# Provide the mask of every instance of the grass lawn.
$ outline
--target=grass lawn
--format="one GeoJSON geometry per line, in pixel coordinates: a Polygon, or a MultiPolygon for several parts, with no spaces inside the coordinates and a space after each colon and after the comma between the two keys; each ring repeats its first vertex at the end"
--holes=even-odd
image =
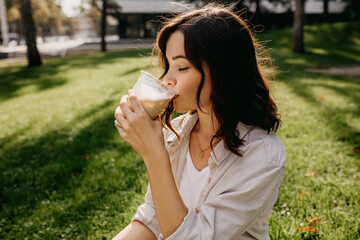
{"type": "MultiPolygon", "coordinates": [[[[28,69],[21,65],[0,66],[0,239],[110,239],[128,224],[138,205],[142,203],[147,184],[146,170],[140,158],[119,137],[113,123],[113,114],[120,98],[134,83],[142,68],[151,72],[151,60],[148,50],[132,50],[85,56],[47,60],[41,68],[28,69]]],[[[282,116],[283,124],[277,135],[283,142],[287,151],[287,165],[285,178],[279,193],[279,198],[269,222],[271,239],[360,239],[360,154],[354,152],[354,148],[360,145],[360,79],[305,72],[303,67],[310,66],[341,65],[360,65],[360,22],[307,26],[305,38],[306,55],[292,54],[290,50],[291,30],[287,29],[260,34],[258,38],[265,41],[271,39],[267,46],[275,60],[277,81],[272,85],[282,116]]]]}

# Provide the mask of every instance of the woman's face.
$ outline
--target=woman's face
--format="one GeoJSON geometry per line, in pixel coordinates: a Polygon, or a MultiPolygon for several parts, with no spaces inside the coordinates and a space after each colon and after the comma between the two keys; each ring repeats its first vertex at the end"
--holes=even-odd
{"type": "MultiPolygon", "coordinates": [[[[179,112],[184,112],[198,109],[196,98],[197,91],[201,81],[201,72],[191,64],[186,57],[184,45],[184,34],[180,31],[175,31],[169,38],[166,45],[166,57],[169,64],[169,68],[167,73],[162,80],[177,94],[173,101],[174,103],[174,109],[179,112]]],[[[211,106],[210,101],[210,96],[211,90],[208,67],[204,63],[203,65],[205,76],[204,84],[200,96],[200,106],[208,111],[211,106]]]]}

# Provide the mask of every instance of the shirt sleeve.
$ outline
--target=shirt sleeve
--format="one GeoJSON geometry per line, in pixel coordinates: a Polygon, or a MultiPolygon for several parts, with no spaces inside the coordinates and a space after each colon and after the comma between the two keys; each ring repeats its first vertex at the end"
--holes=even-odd
{"type": "MultiPolygon", "coordinates": [[[[132,221],[136,220],[141,222],[146,226],[154,233],[156,237],[159,237],[160,233],[160,228],[157,219],[151,191],[150,184],[148,184],[147,193],[146,191],[145,198],[145,203],[139,206],[136,213],[135,214],[131,221],[132,221]]],[[[166,147],[167,147],[166,141],[170,134],[170,132],[164,128],[163,129],[164,139],[166,147]]]]}
{"type": "Polygon", "coordinates": [[[155,235],[157,238],[160,234],[160,228],[157,219],[154,205],[151,192],[150,186],[148,183],[148,187],[147,192],[145,196],[145,203],[139,206],[136,213],[135,214],[131,221],[132,221],[136,220],[141,222],[151,230],[155,235]]]}

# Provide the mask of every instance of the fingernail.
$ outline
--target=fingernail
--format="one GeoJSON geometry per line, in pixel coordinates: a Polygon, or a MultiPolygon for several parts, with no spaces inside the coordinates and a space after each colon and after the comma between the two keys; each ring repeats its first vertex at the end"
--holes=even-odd
{"type": "Polygon", "coordinates": [[[134,91],[131,89],[128,90],[129,95],[134,95],[134,91]]]}

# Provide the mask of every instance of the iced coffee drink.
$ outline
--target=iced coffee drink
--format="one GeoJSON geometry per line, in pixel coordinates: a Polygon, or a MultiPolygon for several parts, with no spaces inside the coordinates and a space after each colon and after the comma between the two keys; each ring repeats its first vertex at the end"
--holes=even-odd
{"type": "Polygon", "coordinates": [[[150,117],[151,119],[155,119],[165,108],[169,102],[175,95],[168,87],[167,85],[162,82],[145,71],[141,71],[141,73],[138,79],[133,88],[135,94],[139,100],[144,109],[150,117]]]}

